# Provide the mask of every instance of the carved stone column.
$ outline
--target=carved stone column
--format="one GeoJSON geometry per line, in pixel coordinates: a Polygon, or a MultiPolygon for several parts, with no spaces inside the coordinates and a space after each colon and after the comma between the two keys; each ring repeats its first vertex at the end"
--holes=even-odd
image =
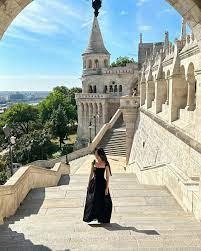
{"type": "Polygon", "coordinates": [[[196,140],[200,142],[201,144],[201,70],[197,70],[195,71],[196,75],[195,77],[197,82],[196,89],[197,89],[196,92],[196,105],[195,116],[196,114],[195,119],[195,130],[196,140]]]}
{"type": "Polygon", "coordinates": [[[195,108],[195,102],[194,104],[195,100],[195,79],[188,79],[188,92],[187,101],[187,105],[185,109],[189,111],[193,111],[195,108]]]}
{"type": "Polygon", "coordinates": [[[82,107],[83,109],[82,103],[79,101],[77,101],[78,118],[78,124],[77,135],[79,139],[82,135],[83,125],[84,127],[83,122],[83,112],[82,107]]]}
{"type": "Polygon", "coordinates": [[[104,102],[102,103],[103,111],[103,124],[108,123],[108,102],[104,102]]]}
{"type": "Polygon", "coordinates": [[[146,96],[146,82],[144,81],[142,81],[140,85],[140,106],[143,106],[145,104],[146,96]]]}
{"type": "Polygon", "coordinates": [[[155,112],[156,114],[162,111],[162,104],[164,103],[165,99],[166,88],[165,84],[165,80],[163,79],[158,79],[160,80],[156,80],[155,87],[155,112]]]}
{"type": "Polygon", "coordinates": [[[138,96],[134,97],[124,96],[126,97],[122,97],[120,101],[120,109],[122,110],[123,114],[123,118],[125,122],[126,126],[126,162],[128,163],[133,140],[135,130],[136,120],[137,122],[138,109],[140,105],[140,97],[138,96]]]}
{"type": "Polygon", "coordinates": [[[155,88],[154,81],[152,80],[148,80],[146,84],[146,100],[145,105],[147,110],[148,109],[152,107],[152,101],[154,100],[155,94],[155,88]]]}

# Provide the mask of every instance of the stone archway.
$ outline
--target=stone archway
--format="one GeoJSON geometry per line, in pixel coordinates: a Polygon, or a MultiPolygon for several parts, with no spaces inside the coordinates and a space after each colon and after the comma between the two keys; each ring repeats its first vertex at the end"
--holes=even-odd
{"type": "MultiPolygon", "coordinates": [[[[201,1],[199,0],[166,0],[169,4],[173,6],[183,17],[187,19],[187,21],[193,32],[198,42],[200,48],[201,50],[201,1]]],[[[2,37],[4,33],[11,23],[15,18],[26,6],[32,2],[32,0],[0,0],[0,38],[2,37]]]]}

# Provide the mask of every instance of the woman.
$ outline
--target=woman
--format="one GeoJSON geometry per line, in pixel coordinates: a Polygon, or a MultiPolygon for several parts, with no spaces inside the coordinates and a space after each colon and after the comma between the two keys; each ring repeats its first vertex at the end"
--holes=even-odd
{"type": "Polygon", "coordinates": [[[88,222],[90,222],[94,220],[98,220],[99,223],[110,223],[110,221],[112,210],[112,202],[109,190],[109,180],[110,174],[112,177],[110,166],[103,148],[97,148],[99,149],[95,149],[95,156],[97,161],[94,160],[92,163],[88,186],[86,199],[84,211],[83,221],[88,222]],[[104,174],[106,174],[106,178],[105,180],[104,174]]]}

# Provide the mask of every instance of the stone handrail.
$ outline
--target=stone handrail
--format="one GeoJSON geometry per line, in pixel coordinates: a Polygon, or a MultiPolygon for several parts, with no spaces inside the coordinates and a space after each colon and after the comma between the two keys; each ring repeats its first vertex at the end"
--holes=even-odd
{"type": "MultiPolygon", "coordinates": [[[[98,145],[108,130],[112,128],[122,113],[121,109],[118,109],[114,116],[112,118],[109,123],[104,124],[103,126],[96,136],[93,141],[89,146],[73,152],[67,155],[68,157],[68,161],[71,161],[79,158],[92,153],[98,145]]],[[[66,156],[62,156],[62,157],[56,159],[48,160],[39,160],[32,163],[30,164],[44,167],[49,168],[53,167],[55,163],[61,162],[65,162],[66,158],[66,156]]]]}
{"type": "Polygon", "coordinates": [[[122,113],[122,112],[119,108],[114,115],[109,122],[110,123],[106,123],[101,129],[94,139],[91,145],[92,149],[93,149],[92,152],[95,149],[102,139],[109,129],[111,129],[114,125],[122,113]]]}
{"type": "Polygon", "coordinates": [[[0,186],[0,224],[3,224],[3,219],[10,216],[14,215],[20,204],[24,199],[30,190],[34,188],[48,187],[57,185],[62,175],[70,174],[70,166],[63,163],[56,163],[52,169],[47,169],[31,165],[29,166],[24,166],[19,169],[5,184],[0,186]]]}

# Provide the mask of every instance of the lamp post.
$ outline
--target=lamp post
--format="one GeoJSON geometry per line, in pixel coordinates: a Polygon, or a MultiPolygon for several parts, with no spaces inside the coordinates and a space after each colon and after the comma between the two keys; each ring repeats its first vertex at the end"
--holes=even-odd
{"type": "Polygon", "coordinates": [[[7,125],[6,124],[3,128],[4,134],[5,134],[5,138],[9,140],[9,151],[10,159],[10,163],[11,177],[14,173],[13,168],[13,156],[12,147],[16,142],[16,138],[17,137],[11,136],[11,130],[9,126],[7,125]]]}
{"type": "Polygon", "coordinates": [[[91,132],[93,127],[92,128],[92,124],[91,119],[89,124],[90,138],[90,144],[92,141],[92,136],[91,132]]]}
{"type": "Polygon", "coordinates": [[[95,132],[95,136],[96,138],[97,130],[97,123],[96,118],[99,118],[99,114],[97,114],[93,116],[94,120],[95,132]]]}

